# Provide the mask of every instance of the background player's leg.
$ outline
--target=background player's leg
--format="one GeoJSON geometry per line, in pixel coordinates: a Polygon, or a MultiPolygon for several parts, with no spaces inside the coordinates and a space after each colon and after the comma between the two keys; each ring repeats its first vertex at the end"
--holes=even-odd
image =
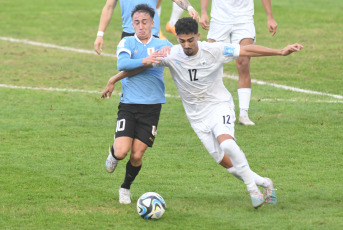
{"type": "MultiPolygon", "coordinates": [[[[239,76],[238,87],[239,108],[240,108],[239,124],[246,125],[254,125],[254,123],[249,119],[248,114],[249,107],[251,95],[251,86],[250,65],[250,57],[238,57],[236,60],[236,65],[238,72],[239,76]]],[[[253,39],[248,38],[250,39],[242,39],[240,43],[241,46],[253,44],[253,39]]]]}
{"type": "Polygon", "coordinates": [[[184,11],[181,7],[179,7],[174,1],[173,4],[172,11],[170,19],[167,23],[166,26],[166,30],[167,32],[172,33],[176,36],[175,27],[175,25],[177,21],[182,15],[184,11]]]}

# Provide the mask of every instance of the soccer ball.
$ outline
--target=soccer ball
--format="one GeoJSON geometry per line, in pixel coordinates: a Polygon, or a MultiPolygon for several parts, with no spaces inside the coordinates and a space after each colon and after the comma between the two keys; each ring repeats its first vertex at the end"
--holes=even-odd
{"type": "Polygon", "coordinates": [[[160,218],[164,214],[166,206],[166,204],[163,198],[158,194],[154,192],[148,192],[146,193],[145,193],[138,199],[137,204],[137,209],[138,213],[142,218],[147,219],[152,219],[156,220],[160,218]]]}

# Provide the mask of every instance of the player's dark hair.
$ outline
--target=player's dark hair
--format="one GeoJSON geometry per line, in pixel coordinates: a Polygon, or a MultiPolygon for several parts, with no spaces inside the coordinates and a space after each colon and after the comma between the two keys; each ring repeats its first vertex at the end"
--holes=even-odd
{"type": "Polygon", "coordinates": [[[190,34],[195,33],[193,34],[198,34],[198,25],[197,21],[190,17],[185,17],[178,20],[175,25],[175,30],[177,35],[184,34],[190,34]]]}
{"type": "Polygon", "coordinates": [[[146,4],[140,4],[136,6],[133,10],[131,14],[131,17],[133,17],[133,15],[137,12],[143,12],[147,13],[152,17],[150,18],[154,18],[155,12],[155,10],[148,5],[146,4]]]}

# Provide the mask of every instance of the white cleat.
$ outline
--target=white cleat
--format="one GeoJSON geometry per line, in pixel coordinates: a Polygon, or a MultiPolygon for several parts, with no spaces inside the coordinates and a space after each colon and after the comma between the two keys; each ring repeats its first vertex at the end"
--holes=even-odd
{"type": "Polygon", "coordinates": [[[111,150],[111,146],[109,149],[109,154],[106,160],[106,164],[105,164],[107,172],[112,173],[114,172],[115,168],[116,168],[119,161],[120,160],[115,159],[112,155],[111,150]]]}
{"type": "Polygon", "coordinates": [[[242,125],[248,126],[253,125],[255,125],[255,123],[250,120],[248,116],[240,116],[239,119],[239,124],[242,125]]]}
{"type": "Polygon", "coordinates": [[[119,203],[124,204],[130,204],[131,202],[131,197],[130,199],[131,194],[129,189],[121,188],[119,190],[119,203]]]}
{"type": "Polygon", "coordinates": [[[256,209],[260,207],[264,204],[265,201],[263,195],[260,191],[260,190],[256,189],[258,190],[250,190],[249,192],[251,199],[253,207],[256,209]]]}
{"type": "Polygon", "coordinates": [[[273,183],[271,179],[267,178],[266,178],[270,183],[270,185],[265,188],[264,189],[265,202],[268,204],[276,204],[277,202],[276,190],[273,186],[273,183]]]}

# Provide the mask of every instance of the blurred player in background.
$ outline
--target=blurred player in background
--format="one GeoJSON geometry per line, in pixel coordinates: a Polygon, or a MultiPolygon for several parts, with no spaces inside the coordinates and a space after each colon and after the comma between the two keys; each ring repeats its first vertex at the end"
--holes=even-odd
{"type": "MultiPolygon", "coordinates": [[[[255,31],[253,15],[254,15],[254,0],[212,0],[211,13],[211,22],[209,25],[209,19],[207,13],[207,11],[209,0],[201,0],[201,16],[200,23],[203,28],[209,30],[207,37],[209,42],[228,42],[233,44],[248,45],[255,43],[255,31]]],[[[236,64],[239,76],[238,87],[239,109],[240,109],[239,124],[246,125],[255,125],[249,118],[248,113],[251,95],[250,57],[237,57],[236,64]]],[[[277,24],[272,14],[271,0],[261,0],[267,15],[267,26],[273,37],[276,32],[277,24]]]]}
{"type": "MultiPolygon", "coordinates": [[[[176,36],[175,28],[175,24],[177,21],[182,15],[184,11],[181,7],[180,7],[174,2],[173,1],[172,11],[170,19],[166,24],[166,31],[175,35],[176,36]]],[[[161,15],[161,4],[162,0],[158,0],[157,7],[157,11],[160,18],[161,15]]],[[[162,33],[162,31],[160,31],[160,38],[166,38],[162,33]]]]}
{"type": "MultiPolygon", "coordinates": [[[[132,24],[131,15],[132,11],[136,5],[141,4],[147,4],[151,7],[156,11],[156,7],[158,0],[119,0],[120,3],[123,26],[122,38],[126,36],[133,36],[135,32],[132,24]]],[[[97,34],[97,37],[94,43],[94,50],[100,55],[103,49],[103,42],[104,44],[103,38],[105,31],[111,20],[113,12],[118,0],[107,0],[107,1],[102,11],[97,34]]],[[[188,11],[190,16],[197,20],[198,20],[199,16],[198,12],[194,10],[194,9],[191,5],[188,0],[172,0],[175,2],[183,9],[188,11]]],[[[154,26],[152,30],[152,35],[159,38],[160,26],[160,20],[158,14],[155,14],[154,19],[154,26]]]]}

